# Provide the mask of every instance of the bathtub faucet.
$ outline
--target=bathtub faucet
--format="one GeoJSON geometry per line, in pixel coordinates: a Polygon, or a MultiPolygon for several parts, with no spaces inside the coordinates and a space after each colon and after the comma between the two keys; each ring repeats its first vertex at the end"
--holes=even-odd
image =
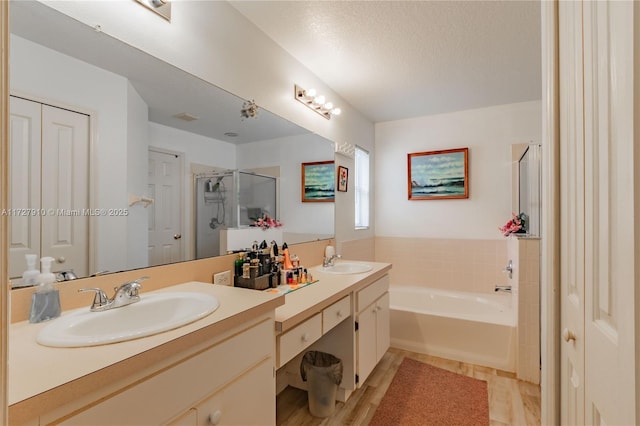
{"type": "Polygon", "coordinates": [[[494,291],[497,292],[499,291],[510,292],[512,291],[512,286],[508,285],[504,286],[496,285],[494,291]]]}

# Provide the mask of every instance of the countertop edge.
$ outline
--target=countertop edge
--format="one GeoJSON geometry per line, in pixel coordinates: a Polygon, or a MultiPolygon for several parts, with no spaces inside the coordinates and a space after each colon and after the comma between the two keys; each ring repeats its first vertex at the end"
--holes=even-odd
{"type": "MultiPolygon", "coordinates": [[[[381,278],[389,272],[393,264],[386,263],[370,262],[365,262],[383,266],[369,273],[364,277],[323,299],[317,303],[293,314],[285,315],[279,314],[276,308],[275,328],[277,333],[283,333],[293,328],[311,316],[322,311],[326,307],[339,300],[351,292],[356,292],[381,278]]],[[[323,285],[321,281],[312,285],[323,285]]],[[[343,275],[338,275],[338,277],[346,277],[343,275]]],[[[297,291],[304,291],[304,288],[297,291]]]]}
{"type": "Polygon", "coordinates": [[[187,351],[194,350],[205,342],[216,342],[224,339],[227,333],[245,324],[249,328],[264,320],[266,315],[285,303],[284,297],[275,297],[257,304],[252,307],[191,331],[112,364],[38,394],[14,403],[9,406],[9,416],[11,424],[21,424],[51,411],[75,400],[80,397],[95,391],[97,386],[103,387],[112,385],[139,374],[144,369],[152,365],[158,365],[161,370],[169,362],[170,358],[187,351]]]}

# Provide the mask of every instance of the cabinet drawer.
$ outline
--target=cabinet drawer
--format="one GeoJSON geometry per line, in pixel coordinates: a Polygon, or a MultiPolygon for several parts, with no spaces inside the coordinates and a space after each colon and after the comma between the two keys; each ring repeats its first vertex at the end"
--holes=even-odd
{"type": "Polygon", "coordinates": [[[319,313],[287,332],[278,337],[278,368],[282,366],[322,336],[322,314],[319,313]]]}
{"type": "Polygon", "coordinates": [[[271,363],[265,361],[198,405],[197,406],[197,426],[218,425],[273,425],[276,421],[275,387],[273,383],[273,367],[271,363]]]}
{"type": "Polygon", "coordinates": [[[269,359],[273,350],[273,321],[265,321],[196,355],[175,366],[140,383],[61,422],[65,425],[138,424],[160,424],[188,409],[193,402],[210,394],[246,371],[261,360],[269,359]],[[122,407],[136,407],[133,409],[122,409],[122,407]]]}
{"type": "Polygon", "coordinates": [[[389,287],[389,277],[390,276],[386,275],[381,278],[365,288],[361,290],[357,293],[356,308],[357,312],[360,312],[366,307],[372,303],[386,292],[388,291],[389,287]]]}
{"type": "Polygon", "coordinates": [[[339,301],[324,309],[322,313],[322,331],[324,335],[326,333],[345,319],[351,315],[351,297],[347,296],[339,301]]]}

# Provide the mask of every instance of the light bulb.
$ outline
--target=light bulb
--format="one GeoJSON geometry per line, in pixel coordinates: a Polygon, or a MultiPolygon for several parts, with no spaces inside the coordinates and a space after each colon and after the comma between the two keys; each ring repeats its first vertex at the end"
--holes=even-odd
{"type": "Polygon", "coordinates": [[[309,98],[314,98],[316,95],[317,94],[316,89],[312,88],[305,91],[305,96],[309,98]]]}
{"type": "Polygon", "coordinates": [[[341,114],[341,109],[339,108],[334,108],[331,112],[332,114],[337,116],[341,114]]]}
{"type": "Polygon", "coordinates": [[[323,106],[324,109],[329,110],[333,109],[333,103],[331,102],[326,102],[323,106]]]}
{"type": "Polygon", "coordinates": [[[316,97],[315,98],[313,102],[318,105],[320,105],[320,106],[324,104],[326,100],[324,96],[322,95],[316,97]]]}

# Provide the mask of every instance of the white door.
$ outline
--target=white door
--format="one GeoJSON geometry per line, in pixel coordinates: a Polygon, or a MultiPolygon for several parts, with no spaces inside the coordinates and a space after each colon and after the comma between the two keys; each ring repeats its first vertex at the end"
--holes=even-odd
{"type": "Polygon", "coordinates": [[[602,2],[559,2],[560,69],[561,221],[561,322],[563,341],[561,345],[561,423],[569,425],[582,424],[636,425],[635,360],[635,275],[634,218],[639,217],[633,206],[638,196],[638,189],[634,188],[634,105],[633,68],[634,2],[602,2]]]}
{"type": "Polygon", "coordinates": [[[40,196],[41,192],[40,183],[41,131],[41,104],[20,98],[10,97],[10,124],[9,135],[10,139],[9,202],[10,211],[9,216],[9,277],[13,279],[21,277],[26,267],[25,254],[35,254],[40,258],[40,196]]]}
{"type": "Polygon", "coordinates": [[[181,175],[182,169],[182,157],[178,154],[163,152],[149,149],[149,197],[155,200],[148,208],[149,220],[149,258],[150,266],[175,262],[183,260],[182,215],[182,179],[181,175]]]}
{"type": "Polygon", "coordinates": [[[89,192],[89,117],[86,115],[42,104],[42,208],[48,212],[42,216],[41,240],[42,256],[49,256],[55,259],[53,270],[72,270],[80,277],[89,276],[88,263],[88,252],[89,216],[84,213],[89,207],[88,198],[89,192]]]}
{"type": "MultiPolygon", "coordinates": [[[[584,330],[585,370],[585,424],[636,425],[635,358],[635,277],[636,265],[634,253],[634,233],[640,229],[629,217],[639,196],[638,188],[634,190],[634,125],[634,78],[633,52],[634,46],[634,8],[640,7],[637,2],[591,1],[583,5],[584,27],[585,175],[585,217],[586,221],[585,246],[585,326],[584,330]]],[[[636,83],[640,82],[640,74],[636,73],[636,83]]]]}
{"type": "Polygon", "coordinates": [[[72,270],[79,276],[88,276],[88,216],[83,215],[83,210],[88,208],[89,119],[86,115],[11,96],[10,100],[11,116],[10,139],[11,143],[10,198],[11,213],[10,222],[10,276],[14,278],[21,276],[25,268],[25,254],[35,254],[39,257],[52,256],[56,261],[51,270],[72,270]]]}

